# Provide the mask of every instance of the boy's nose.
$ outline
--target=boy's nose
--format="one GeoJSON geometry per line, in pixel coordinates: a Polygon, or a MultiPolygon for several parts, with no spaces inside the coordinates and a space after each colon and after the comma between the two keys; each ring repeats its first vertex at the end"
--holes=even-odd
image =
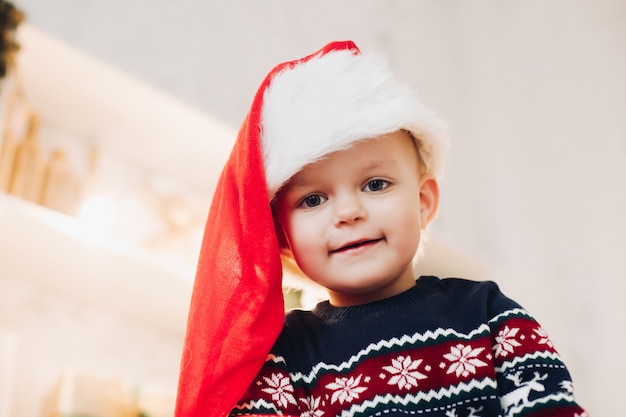
{"type": "Polygon", "coordinates": [[[350,224],[358,221],[363,220],[367,217],[367,212],[361,200],[356,196],[344,196],[335,200],[336,208],[336,225],[346,224],[350,224]]]}

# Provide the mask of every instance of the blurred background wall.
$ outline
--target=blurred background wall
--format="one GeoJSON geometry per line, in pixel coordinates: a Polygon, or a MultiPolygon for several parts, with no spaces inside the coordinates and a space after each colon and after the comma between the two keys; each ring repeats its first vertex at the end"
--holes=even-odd
{"type": "MultiPolygon", "coordinates": [[[[23,0],[15,3],[26,12],[29,24],[191,106],[235,130],[244,117],[259,82],[276,63],[306,55],[331,40],[352,39],[363,49],[374,49],[387,54],[398,76],[416,88],[424,102],[438,111],[449,123],[453,137],[440,211],[432,235],[488,267],[472,279],[496,279],[506,293],[526,307],[544,325],[573,374],[578,399],[593,416],[618,416],[624,389],[626,333],[626,136],[626,5],[622,0],[464,1],[416,0],[290,2],[285,0],[220,2],[198,0],[172,1],[143,0],[92,2],[68,0],[23,0]]],[[[208,168],[195,173],[200,178],[214,174],[208,168]]],[[[179,354],[168,340],[165,349],[179,354]]],[[[204,191],[210,196],[212,184],[209,180],[204,191]]]]}

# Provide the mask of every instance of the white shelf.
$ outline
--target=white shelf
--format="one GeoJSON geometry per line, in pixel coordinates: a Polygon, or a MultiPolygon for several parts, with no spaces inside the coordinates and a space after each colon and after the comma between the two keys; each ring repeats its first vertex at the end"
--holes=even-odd
{"type": "Polygon", "coordinates": [[[166,261],[146,252],[110,239],[95,237],[83,228],[79,222],[71,218],[4,193],[0,193],[0,279],[7,277],[26,280],[45,290],[71,297],[106,309],[155,328],[183,335],[194,276],[194,267],[166,261]]]}
{"type": "Polygon", "coordinates": [[[23,83],[29,105],[39,114],[43,125],[79,139],[92,146],[112,152],[147,170],[168,175],[201,191],[211,192],[236,137],[237,129],[226,124],[94,58],[25,23],[19,27],[18,37],[21,47],[18,56],[18,70],[23,83]]]}

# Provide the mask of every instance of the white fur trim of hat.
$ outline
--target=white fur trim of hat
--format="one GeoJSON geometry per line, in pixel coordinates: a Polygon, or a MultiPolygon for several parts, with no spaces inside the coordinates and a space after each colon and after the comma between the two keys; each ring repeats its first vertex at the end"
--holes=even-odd
{"type": "Polygon", "coordinates": [[[409,130],[418,143],[418,148],[428,171],[439,178],[443,172],[443,165],[448,146],[448,129],[441,119],[430,109],[423,105],[410,87],[395,79],[385,59],[375,53],[356,53],[350,50],[340,50],[317,56],[277,73],[264,93],[261,120],[261,138],[269,198],[273,198],[278,190],[294,175],[304,167],[319,160],[327,154],[344,149],[361,140],[373,138],[402,129],[409,130]]]}

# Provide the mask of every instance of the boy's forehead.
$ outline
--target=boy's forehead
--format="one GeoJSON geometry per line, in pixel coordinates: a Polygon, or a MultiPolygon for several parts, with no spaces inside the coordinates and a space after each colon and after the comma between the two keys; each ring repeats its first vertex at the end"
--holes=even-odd
{"type": "MultiPolygon", "coordinates": [[[[307,184],[323,171],[329,161],[328,159],[324,159],[308,165],[294,175],[286,184],[293,187],[302,186],[307,184]]],[[[382,156],[372,155],[372,158],[364,159],[359,159],[356,164],[349,166],[354,171],[365,173],[377,169],[391,169],[397,167],[398,163],[395,159],[387,158],[382,156]]],[[[349,167],[343,167],[347,170],[349,167]]]]}
{"type": "Polygon", "coordinates": [[[318,160],[305,166],[290,178],[283,188],[293,188],[307,185],[312,181],[327,168],[334,167],[345,172],[349,169],[353,172],[366,174],[372,171],[385,169],[390,170],[397,169],[400,164],[396,154],[387,151],[390,147],[410,152],[414,151],[416,155],[415,162],[418,163],[417,151],[413,137],[404,131],[398,131],[383,136],[367,139],[352,144],[348,148],[327,154],[318,160]],[[391,142],[402,143],[394,147],[391,142]]]}

